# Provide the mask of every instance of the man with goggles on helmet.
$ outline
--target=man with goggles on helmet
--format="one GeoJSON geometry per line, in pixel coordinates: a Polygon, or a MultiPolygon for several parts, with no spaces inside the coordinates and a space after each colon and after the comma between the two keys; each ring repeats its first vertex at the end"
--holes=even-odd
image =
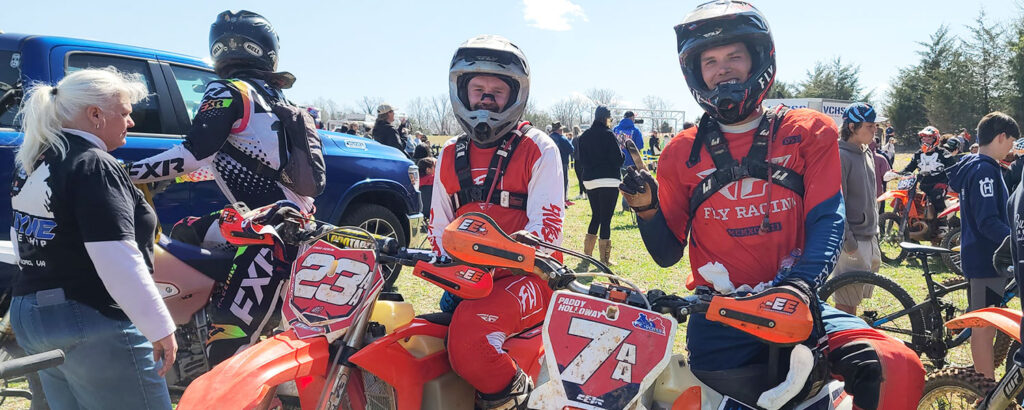
{"type": "Polygon", "coordinates": [[[956,164],[956,157],[949,152],[946,148],[940,145],[941,136],[939,130],[933,126],[928,126],[919,131],[918,135],[921,143],[921,149],[916,152],[910,161],[901,172],[905,174],[918,170],[920,190],[926,194],[933,205],[937,215],[946,209],[945,201],[948,179],[944,170],[956,164]]]}
{"type": "MultiPolygon", "coordinates": [[[[277,71],[279,38],[268,20],[257,13],[242,10],[237,12],[223,11],[210,27],[209,44],[215,72],[222,79],[209,82],[184,142],[156,155],[127,165],[133,182],[146,183],[167,180],[204,168],[209,169],[221,191],[231,203],[242,202],[253,209],[284,200],[290,200],[306,211],[313,211],[313,199],[296,193],[280,183],[277,177],[267,174],[282,168],[288,153],[282,146],[281,121],[272,110],[271,102],[285,99],[281,89],[290,88],[296,79],[291,73],[277,71]]],[[[278,301],[277,294],[290,268],[289,263],[258,247],[249,247],[235,255],[233,272],[249,272],[250,279],[244,287],[239,276],[229,276],[224,289],[215,296],[207,353],[212,363],[217,364],[256,341],[278,301]]],[[[220,233],[217,212],[203,217],[189,217],[177,223],[171,231],[172,238],[209,248],[230,248],[220,233]]]]}
{"type": "MultiPolygon", "coordinates": [[[[816,288],[834,268],[845,229],[837,126],[831,118],[809,109],[763,108],[761,102],[775,79],[775,47],[765,18],[756,8],[744,2],[724,0],[701,5],[675,27],[680,63],[690,90],[705,113],[696,129],[684,130],[665,147],[659,161],[657,182],[649,173],[630,168],[620,188],[639,216],[639,225],[646,247],[658,264],[667,268],[681,259],[686,243],[693,271],[686,286],[700,293],[741,295],[779,286],[789,287],[810,302],[817,302],[816,288]]],[[[899,342],[867,326],[863,321],[821,303],[821,315],[827,339],[826,353],[832,374],[845,380],[845,386],[859,408],[914,409],[923,387],[924,370],[915,353],[899,342]]],[[[690,315],[687,327],[687,344],[691,369],[703,380],[731,380],[737,373],[768,362],[769,347],[746,333],[708,320],[702,314],[690,315]]],[[[817,331],[806,344],[816,347],[822,335],[817,331]]],[[[654,302],[656,308],[673,301],[668,297],[654,302]]],[[[746,391],[762,388],[747,385],[746,391]]]]}
{"type": "MultiPolygon", "coordinates": [[[[445,253],[441,239],[445,227],[458,216],[470,212],[482,212],[493,218],[504,231],[532,235],[554,244],[561,243],[564,199],[561,159],[557,146],[546,133],[522,121],[529,93],[529,68],[525,55],[517,46],[500,36],[482,35],[468,40],[457,49],[450,67],[450,96],[455,116],[465,133],[445,145],[436,163],[430,214],[430,239],[436,251],[445,253]]],[[[533,382],[502,348],[505,338],[542,322],[551,292],[544,281],[535,276],[514,276],[509,272],[496,271],[494,289],[488,297],[455,303],[447,293],[441,307],[447,311],[454,309],[448,336],[448,352],[453,370],[477,389],[478,408],[491,409],[524,408],[533,382]]]]}

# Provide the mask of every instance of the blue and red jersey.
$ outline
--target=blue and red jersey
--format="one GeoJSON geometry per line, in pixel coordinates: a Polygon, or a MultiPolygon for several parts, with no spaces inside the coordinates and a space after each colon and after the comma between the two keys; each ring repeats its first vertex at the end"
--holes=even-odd
{"type": "MultiPolygon", "coordinates": [[[[843,233],[845,211],[841,193],[841,176],[837,127],[829,116],[807,109],[793,109],[786,114],[768,149],[768,160],[797,172],[804,180],[804,196],[778,185],[769,188],[766,181],[750,177],[730,183],[702,203],[691,217],[689,209],[691,195],[702,179],[716,170],[708,150],[702,146],[699,158],[695,163],[687,163],[697,133],[695,128],[683,131],[666,146],[658,163],[659,203],[667,225],[681,243],[687,244],[687,224],[693,222],[688,251],[693,273],[686,285],[691,289],[701,285],[711,285],[697,270],[706,264],[719,262],[728,270],[731,282],[737,287],[745,284],[753,287],[763,282],[775,284],[788,277],[800,278],[816,285],[830,273],[836,260],[843,233]],[[760,230],[765,213],[769,215],[769,228],[765,234],[760,230]],[[786,257],[800,256],[790,263],[786,257]]],[[[749,152],[756,129],[756,123],[743,132],[725,126],[722,130],[731,154],[739,161],[749,152]]]]}

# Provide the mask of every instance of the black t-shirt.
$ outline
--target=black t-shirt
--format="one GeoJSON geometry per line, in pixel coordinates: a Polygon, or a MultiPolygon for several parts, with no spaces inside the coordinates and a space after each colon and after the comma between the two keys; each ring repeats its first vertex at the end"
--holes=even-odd
{"type": "Polygon", "coordinates": [[[17,244],[21,271],[13,285],[14,296],[54,288],[63,288],[67,297],[93,307],[109,317],[127,319],[104,287],[86,250],[84,243],[131,240],[136,242],[148,267],[152,271],[153,245],[157,219],[141,192],[133,186],[127,173],[110,154],[79,136],[65,133],[68,150],[62,160],[54,150],[45,151],[30,176],[19,170],[12,184],[12,238],[17,244]]]}

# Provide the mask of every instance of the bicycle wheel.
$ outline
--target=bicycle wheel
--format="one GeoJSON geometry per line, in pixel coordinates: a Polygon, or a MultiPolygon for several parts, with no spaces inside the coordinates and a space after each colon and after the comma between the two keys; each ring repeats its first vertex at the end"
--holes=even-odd
{"type": "Polygon", "coordinates": [[[870,297],[864,298],[858,306],[857,315],[870,326],[885,332],[889,335],[905,342],[910,342],[917,346],[922,345],[925,340],[923,310],[912,311],[897,317],[887,317],[902,310],[913,307],[915,303],[909,294],[900,286],[888,278],[867,271],[854,271],[831,277],[818,291],[819,297],[831,305],[835,305],[835,293],[839,290],[851,285],[855,286],[870,285],[874,286],[870,297]]]}
{"type": "MultiPolygon", "coordinates": [[[[959,252],[954,252],[952,253],[946,253],[942,254],[942,261],[949,270],[958,275],[963,275],[962,271],[959,252]]],[[[950,228],[943,238],[941,247],[949,249],[960,245],[960,227],[950,228]]]]}
{"type": "Polygon", "coordinates": [[[879,216],[879,245],[881,253],[881,259],[887,264],[897,266],[902,263],[906,256],[906,252],[899,244],[904,241],[901,226],[901,217],[893,212],[886,212],[879,216]]]}

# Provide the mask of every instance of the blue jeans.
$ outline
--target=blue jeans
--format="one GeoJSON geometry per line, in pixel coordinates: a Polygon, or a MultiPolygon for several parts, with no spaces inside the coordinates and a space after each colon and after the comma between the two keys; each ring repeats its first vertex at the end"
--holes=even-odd
{"type": "Polygon", "coordinates": [[[37,294],[13,297],[10,308],[12,324],[19,345],[30,355],[54,349],[62,349],[66,355],[64,365],[43,370],[39,374],[47,401],[52,409],[171,409],[171,403],[165,380],[157,374],[158,367],[152,356],[153,346],[130,321],[112,319],[104,316],[95,309],[79,302],[59,297],[37,301],[37,294]]]}

